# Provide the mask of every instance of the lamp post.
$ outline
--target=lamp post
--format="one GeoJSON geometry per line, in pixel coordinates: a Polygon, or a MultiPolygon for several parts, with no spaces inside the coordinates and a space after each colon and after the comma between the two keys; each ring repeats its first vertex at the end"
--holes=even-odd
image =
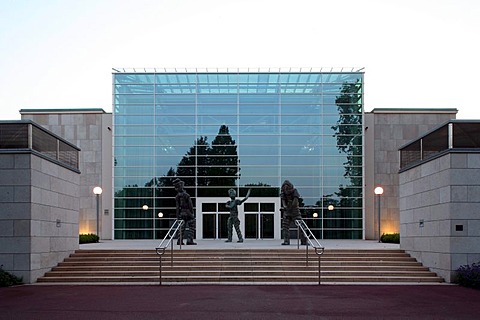
{"type": "Polygon", "coordinates": [[[99,219],[100,213],[99,215],[100,209],[100,195],[101,195],[103,191],[101,187],[97,186],[93,188],[93,192],[96,196],[96,232],[98,237],[100,238],[99,225],[99,219]]]}
{"type": "Polygon", "coordinates": [[[381,210],[380,208],[381,202],[380,198],[384,191],[382,187],[379,186],[374,189],[374,192],[377,196],[378,200],[378,241],[380,244],[381,240],[381,233],[380,235],[381,229],[381,210]]]}

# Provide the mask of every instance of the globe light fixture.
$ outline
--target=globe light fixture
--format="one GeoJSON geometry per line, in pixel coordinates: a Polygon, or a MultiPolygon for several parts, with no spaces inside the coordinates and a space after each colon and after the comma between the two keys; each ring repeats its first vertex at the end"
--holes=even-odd
{"type": "Polygon", "coordinates": [[[380,207],[381,203],[381,195],[383,194],[384,190],[382,187],[379,186],[374,189],[374,193],[377,195],[378,201],[378,218],[377,216],[378,222],[378,241],[380,244],[381,240],[381,211],[380,207]]]}
{"type": "Polygon", "coordinates": [[[99,215],[100,209],[100,195],[101,195],[103,191],[101,187],[97,186],[93,188],[93,193],[95,194],[96,198],[96,233],[98,237],[100,237],[99,226],[99,219],[100,213],[99,215]]]}

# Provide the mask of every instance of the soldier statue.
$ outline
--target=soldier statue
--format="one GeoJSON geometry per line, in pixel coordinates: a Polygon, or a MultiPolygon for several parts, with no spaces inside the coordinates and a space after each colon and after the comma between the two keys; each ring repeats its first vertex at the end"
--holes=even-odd
{"type": "MultiPolygon", "coordinates": [[[[181,229],[181,233],[187,240],[187,245],[194,245],[198,244],[193,241],[195,230],[195,217],[193,213],[193,207],[192,202],[190,196],[184,189],[184,182],[177,178],[173,182],[176,191],[178,192],[176,196],[176,216],[178,220],[183,220],[184,222],[181,229]]],[[[180,236],[176,244],[183,244],[183,240],[180,236]]]]}
{"type": "Polygon", "coordinates": [[[249,189],[245,198],[241,200],[236,199],[236,192],[233,188],[228,191],[231,200],[227,201],[226,206],[230,211],[230,215],[227,221],[228,239],[224,242],[232,242],[233,226],[235,229],[237,234],[238,240],[237,242],[241,243],[244,241],[242,235],[240,228],[240,221],[238,217],[238,206],[244,203],[248,199],[251,190],[249,189]]]}
{"type": "MultiPolygon", "coordinates": [[[[291,182],[287,180],[285,180],[282,185],[281,190],[281,211],[283,212],[282,231],[283,241],[282,245],[290,245],[290,227],[292,223],[296,220],[302,220],[301,215],[299,209],[299,201],[300,195],[297,190],[291,182]]],[[[303,232],[301,232],[300,235],[302,243],[305,243],[305,238],[303,232]]]]}

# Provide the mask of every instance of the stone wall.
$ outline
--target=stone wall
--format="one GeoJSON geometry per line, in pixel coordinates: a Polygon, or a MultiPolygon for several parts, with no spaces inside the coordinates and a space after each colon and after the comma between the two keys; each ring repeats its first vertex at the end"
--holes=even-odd
{"type": "Polygon", "coordinates": [[[399,233],[400,212],[399,207],[398,172],[400,167],[399,160],[399,148],[412,140],[417,138],[432,129],[456,117],[457,109],[387,109],[377,108],[365,114],[365,228],[365,239],[378,239],[377,203],[373,192],[376,186],[382,186],[384,190],[381,200],[381,233],[399,233]]]}
{"type": "Polygon", "coordinates": [[[52,109],[46,110],[22,109],[20,112],[24,120],[29,119],[77,146],[81,149],[79,164],[79,170],[81,171],[79,195],[80,203],[79,232],[83,234],[90,233],[98,234],[101,239],[112,239],[112,190],[111,186],[112,176],[112,115],[100,109],[52,109]],[[103,191],[100,201],[99,233],[96,229],[97,218],[96,213],[96,199],[92,189],[97,186],[102,187],[103,191]]]}
{"type": "Polygon", "coordinates": [[[452,151],[400,173],[399,177],[400,199],[400,211],[401,247],[448,282],[452,281],[455,271],[459,266],[476,262],[480,262],[480,153],[464,153],[452,151]]]}
{"type": "Polygon", "coordinates": [[[80,174],[48,160],[31,151],[7,153],[3,150],[0,154],[0,265],[3,265],[3,269],[23,278],[24,283],[33,283],[42,275],[67,257],[79,247],[78,234],[78,219],[79,205],[78,196],[80,174]]]}

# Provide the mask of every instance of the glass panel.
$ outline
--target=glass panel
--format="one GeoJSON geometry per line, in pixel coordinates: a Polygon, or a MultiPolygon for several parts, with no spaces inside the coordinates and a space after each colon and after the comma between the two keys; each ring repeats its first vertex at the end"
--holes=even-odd
{"type": "Polygon", "coordinates": [[[32,126],[32,149],[39,152],[44,155],[52,159],[57,159],[57,139],[53,136],[49,134],[41,129],[36,127],[37,126],[32,126]]]}
{"type": "Polygon", "coordinates": [[[154,95],[136,94],[130,94],[132,95],[126,94],[116,94],[115,97],[115,103],[118,104],[139,104],[152,103],[153,105],[154,99],[154,95]]]}
{"type": "Polygon", "coordinates": [[[242,205],[244,205],[244,211],[247,212],[258,212],[259,210],[259,205],[258,203],[246,202],[242,205]]]}
{"type": "Polygon", "coordinates": [[[195,118],[194,116],[172,115],[168,116],[162,115],[161,116],[157,116],[154,118],[157,125],[169,125],[167,124],[183,125],[187,124],[190,125],[194,125],[195,123],[195,118]]]}
{"type": "Polygon", "coordinates": [[[287,93],[282,95],[282,104],[290,104],[288,103],[296,104],[317,104],[322,103],[323,97],[323,95],[313,94],[289,94],[287,93]]]}
{"type": "Polygon", "coordinates": [[[216,215],[214,214],[203,214],[202,217],[203,230],[202,231],[202,238],[205,239],[215,239],[216,237],[216,215]]]}
{"type": "Polygon", "coordinates": [[[238,150],[239,156],[240,154],[243,160],[243,156],[252,155],[260,156],[264,155],[273,156],[278,156],[280,149],[279,147],[271,146],[252,146],[240,145],[239,147],[238,145],[238,150]]]}
{"type": "Polygon", "coordinates": [[[480,123],[453,123],[453,148],[480,148],[480,123]]]}
{"type": "Polygon", "coordinates": [[[119,84],[115,85],[115,93],[118,94],[138,94],[153,93],[154,91],[154,85],[148,85],[144,84],[140,85],[131,85],[133,84],[126,85],[119,84]]]}
{"type": "Polygon", "coordinates": [[[240,94],[239,97],[239,102],[242,104],[250,104],[248,103],[257,104],[261,103],[270,104],[275,104],[280,103],[279,99],[279,95],[273,94],[240,94]]]}
{"type": "Polygon", "coordinates": [[[198,115],[197,120],[199,125],[210,124],[222,125],[224,124],[228,126],[235,125],[237,122],[237,117],[234,115],[198,115]]]}
{"type": "Polygon", "coordinates": [[[248,116],[240,115],[239,119],[240,123],[240,124],[245,125],[249,124],[266,126],[271,125],[278,125],[279,121],[278,117],[273,115],[262,115],[248,116]]]}
{"type": "Polygon", "coordinates": [[[260,203],[260,211],[265,212],[274,212],[275,210],[275,203],[260,203]]]}
{"type": "Polygon", "coordinates": [[[159,105],[156,105],[155,109],[155,113],[158,115],[162,115],[181,114],[190,115],[190,116],[195,114],[195,105],[193,104],[163,104],[159,105]]]}
{"type": "Polygon", "coordinates": [[[271,146],[275,145],[279,145],[280,137],[275,135],[245,135],[241,137],[240,142],[244,145],[267,145],[271,146]]]}
{"type": "Polygon", "coordinates": [[[183,104],[196,103],[196,95],[192,94],[183,94],[179,95],[169,94],[158,94],[156,95],[155,96],[155,102],[158,104],[183,104]]]}
{"type": "Polygon", "coordinates": [[[233,115],[237,113],[237,106],[236,104],[232,104],[220,103],[222,104],[210,105],[203,105],[199,104],[197,108],[198,112],[198,114],[202,114],[204,115],[208,114],[213,115],[233,115]]]}
{"type": "Polygon", "coordinates": [[[279,160],[278,156],[259,156],[261,155],[255,156],[250,156],[242,155],[241,158],[242,167],[248,166],[248,167],[252,168],[252,165],[260,165],[258,166],[264,165],[271,166],[275,166],[279,165],[279,160]]]}
{"type": "Polygon", "coordinates": [[[273,239],[274,237],[274,215],[272,214],[261,214],[261,228],[260,233],[261,231],[260,238],[263,239],[273,239]]]}
{"type": "MultiPolygon", "coordinates": [[[[216,94],[210,93],[212,94],[198,94],[197,98],[198,98],[197,102],[203,104],[213,103],[224,104],[233,103],[237,103],[238,98],[236,94],[216,94]]],[[[218,89],[217,92],[219,92],[218,89]]]]}
{"type": "MultiPolygon", "coordinates": [[[[2,123],[0,126],[0,149],[23,148],[29,148],[28,129],[31,125],[26,123],[2,123]]],[[[39,130],[38,128],[35,130],[39,130]]]]}
{"type": "MultiPolygon", "coordinates": [[[[228,235],[227,222],[230,215],[231,214],[218,214],[218,224],[220,227],[218,231],[218,238],[221,239],[227,239],[228,237],[228,235]]],[[[232,232],[236,234],[235,228],[233,228],[232,232]]]]}
{"type": "Polygon", "coordinates": [[[253,104],[251,105],[243,104],[239,106],[240,112],[242,114],[278,114],[279,110],[279,105],[277,104],[272,105],[268,104],[253,104]]]}
{"type": "Polygon", "coordinates": [[[126,84],[145,83],[154,83],[154,76],[153,74],[143,73],[115,73],[114,75],[115,83],[120,84],[126,84]]]}
{"type": "Polygon", "coordinates": [[[256,214],[245,214],[245,238],[248,239],[258,239],[258,213],[256,214]]]}
{"type": "Polygon", "coordinates": [[[217,210],[217,204],[215,203],[202,203],[202,212],[204,213],[209,212],[213,212],[214,214],[217,210]]]}

